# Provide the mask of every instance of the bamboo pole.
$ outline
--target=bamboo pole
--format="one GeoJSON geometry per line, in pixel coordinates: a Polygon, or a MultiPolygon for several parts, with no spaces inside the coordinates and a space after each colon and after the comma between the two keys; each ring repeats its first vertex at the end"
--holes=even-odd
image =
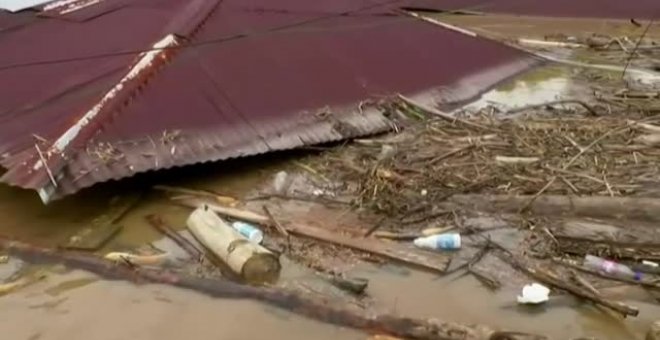
{"type": "Polygon", "coordinates": [[[271,252],[257,244],[249,241],[231,227],[216,214],[207,208],[197,208],[189,217],[187,221],[188,228],[198,241],[222,260],[236,273],[249,282],[257,283],[274,282],[278,279],[281,266],[277,257],[271,252]]]}

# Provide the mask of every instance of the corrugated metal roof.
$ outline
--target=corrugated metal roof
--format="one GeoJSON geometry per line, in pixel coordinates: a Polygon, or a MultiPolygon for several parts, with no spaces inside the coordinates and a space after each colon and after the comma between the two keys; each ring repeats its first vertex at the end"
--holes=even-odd
{"type": "Polygon", "coordinates": [[[466,10],[480,12],[555,17],[600,18],[618,18],[623,19],[638,18],[646,18],[651,19],[660,17],[660,1],[656,0],[409,0],[405,6],[438,10],[466,10]]]}
{"type": "Polygon", "coordinates": [[[349,138],[390,129],[390,122],[375,109],[360,109],[362,101],[398,93],[425,95],[428,100],[442,101],[457,93],[473,95],[537,62],[523,53],[490,41],[470,37],[394,13],[401,1],[369,0],[356,1],[240,0],[102,0],[67,13],[47,12],[0,35],[0,149],[0,163],[9,170],[1,179],[6,183],[39,191],[44,202],[71,193],[99,182],[127,177],[142,172],[250,155],[349,138]]]}

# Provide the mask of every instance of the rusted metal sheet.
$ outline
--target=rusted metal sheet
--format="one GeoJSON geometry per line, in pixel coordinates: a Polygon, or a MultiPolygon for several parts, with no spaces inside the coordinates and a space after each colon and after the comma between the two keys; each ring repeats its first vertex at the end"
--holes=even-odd
{"type": "Polygon", "coordinates": [[[440,10],[441,11],[458,10],[493,13],[555,17],[612,18],[628,19],[633,18],[646,18],[651,19],[660,17],[660,1],[656,0],[547,0],[440,0],[408,0],[404,6],[412,8],[440,10]]]}
{"type": "MultiPolygon", "coordinates": [[[[72,22],[66,18],[36,19],[0,37],[0,164],[8,169],[1,181],[37,191],[46,202],[100,182],[127,177],[141,172],[257,154],[344,139],[390,129],[389,120],[365,102],[401,92],[435,102],[472,96],[536,63],[530,56],[496,43],[456,33],[394,12],[399,2],[382,0],[302,2],[300,12],[252,10],[264,4],[277,9],[274,1],[202,0],[121,0],[122,6],[96,4],[80,9],[80,14],[97,6],[97,15],[72,22]]],[[[281,0],[282,10],[297,3],[293,0],[281,0]]]]}

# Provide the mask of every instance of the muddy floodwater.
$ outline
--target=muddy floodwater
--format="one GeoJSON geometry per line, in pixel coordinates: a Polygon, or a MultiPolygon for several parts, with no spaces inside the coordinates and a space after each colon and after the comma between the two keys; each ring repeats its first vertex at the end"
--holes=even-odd
{"type": "MultiPolygon", "coordinates": [[[[211,298],[195,292],[159,285],[104,280],[84,271],[72,271],[56,267],[39,269],[48,273],[43,279],[0,298],[0,332],[16,340],[59,339],[75,340],[136,339],[179,339],[192,336],[196,339],[356,339],[365,339],[368,334],[321,323],[258,302],[211,298]]],[[[642,339],[649,324],[660,315],[660,308],[652,302],[646,293],[614,288],[607,290],[608,295],[628,302],[640,308],[640,317],[624,319],[607,314],[589,304],[578,301],[568,296],[554,296],[547,305],[535,307],[522,307],[515,304],[518,289],[503,289],[494,293],[470,276],[441,277],[401,266],[361,264],[351,272],[370,280],[368,292],[374,303],[372,308],[379,311],[417,317],[432,318],[545,334],[561,339],[579,336],[595,336],[601,339],[642,339]]],[[[0,208],[3,218],[0,233],[43,245],[54,245],[64,240],[90,218],[103,211],[114,197],[144,192],[141,201],[121,219],[124,228],[105,250],[130,249],[162,238],[144,220],[144,215],[156,213],[171,221],[173,225],[183,228],[189,209],[172,205],[159,194],[144,190],[153,184],[164,183],[215,190],[238,196],[268,180],[277,170],[289,167],[289,163],[266,157],[266,166],[255,160],[231,163],[233,169],[220,176],[216,173],[223,168],[218,166],[200,167],[171,173],[156,179],[139,178],[124,183],[103,185],[44,208],[34,194],[0,186],[0,208]]],[[[314,274],[284,269],[282,281],[294,281],[314,274]]]]}

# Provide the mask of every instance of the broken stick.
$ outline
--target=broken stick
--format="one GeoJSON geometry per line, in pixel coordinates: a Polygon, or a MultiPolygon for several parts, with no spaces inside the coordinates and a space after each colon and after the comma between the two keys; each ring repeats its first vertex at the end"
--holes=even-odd
{"type": "Polygon", "coordinates": [[[431,107],[424,105],[402,95],[398,95],[399,99],[409,106],[416,108],[424,112],[441,118],[450,122],[460,123],[464,125],[482,130],[492,130],[492,128],[485,126],[469,121],[455,117],[431,107]]]}
{"type": "Polygon", "coordinates": [[[155,215],[150,215],[146,217],[146,218],[149,223],[156,229],[163,234],[169,238],[178,245],[185,251],[194,259],[198,261],[202,259],[203,255],[203,251],[199,249],[191,242],[184,237],[180,235],[174,230],[163,222],[161,218],[155,215]]]}

